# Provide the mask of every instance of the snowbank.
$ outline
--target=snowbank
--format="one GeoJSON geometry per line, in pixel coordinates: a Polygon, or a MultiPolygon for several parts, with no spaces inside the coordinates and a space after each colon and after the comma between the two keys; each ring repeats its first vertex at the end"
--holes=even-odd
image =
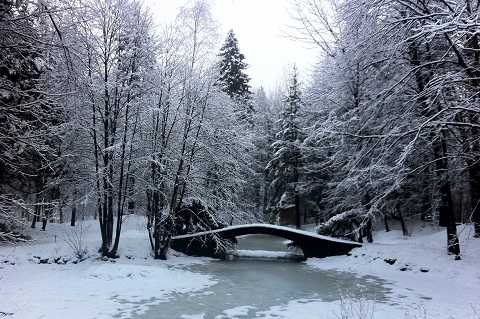
{"type": "Polygon", "coordinates": [[[76,261],[73,251],[66,243],[64,226],[56,224],[49,225],[46,233],[28,230],[37,241],[14,246],[0,245],[0,317],[7,315],[8,318],[19,319],[45,318],[50,319],[69,318],[82,319],[101,318],[130,318],[131,314],[144,312],[149,305],[165,302],[174,293],[188,293],[202,290],[216,283],[211,277],[174,268],[171,264],[186,265],[205,261],[205,259],[196,259],[189,257],[174,257],[168,262],[155,261],[150,255],[148,239],[140,219],[132,217],[125,225],[126,230],[121,239],[120,259],[101,260],[95,253],[100,242],[97,221],[86,222],[85,245],[92,256],[81,262],[76,261]],[[38,264],[41,259],[46,264],[38,264]]]}
{"type": "Polygon", "coordinates": [[[392,283],[388,285],[392,290],[391,299],[393,300],[391,305],[376,304],[376,318],[426,318],[441,318],[476,319],[480,318],[480,239],[473,237],[473,227],[462,225],[458,226],[462,252],[462,260],[456,262],[453,256],[446,254],[446,231],[431,223],[422,222],[412,226],[412,236],[408,237],[403,236],[401,230],[394,230],[387,233],[380,231],[374,233],[375,243],[367,244],[353,250],[350,256],[329,257],[324,259],[310,259],[306,262],[313,267],[325,269],[333,269],[353,272],[360,275],[368,275],[377,276],[392,283]]]}

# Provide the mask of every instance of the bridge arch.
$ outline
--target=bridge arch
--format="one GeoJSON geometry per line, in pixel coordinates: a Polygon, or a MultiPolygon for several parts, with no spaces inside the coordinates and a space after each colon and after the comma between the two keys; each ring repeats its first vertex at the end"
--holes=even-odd
{"type": "Polygon", "coordinates": [[[188,255],[204,256],[218,258],[224,258],[225,254],[228,249],[234,249],[234,244],[236,241],[236,237],[251,234],[262,234],[271,235],[284,238],[290,240],[302,250],[305,258],[310,258],[314,257],[321,258],[329,256],[342,255],[346,254],[354,248],[362,246],[358,243],[319,235],[309,232],[286,227],[267,224],[250,224],[248,225],[240,225],[199,233],[173,237],[171,247],[175,250],[182,252],[188,255]],[[219,246],[219,241],[223,242],[219,246]]]}

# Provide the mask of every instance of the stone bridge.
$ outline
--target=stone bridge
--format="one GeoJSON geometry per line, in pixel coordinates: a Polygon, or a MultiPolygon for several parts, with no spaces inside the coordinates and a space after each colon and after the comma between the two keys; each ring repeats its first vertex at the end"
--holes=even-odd
{"type": "Polygon", "coordinates": [[[217,258],[224,258],[227,251],[235,249],[236,237],[251,234],[263,234],[276,236],[290,240],[301,249],[305,258],[310,258],[314,257],[319,258],[346,254],[356,247],[361,247],[361,244],[355,242],[328,237],[309,232],[286,227],[267,224],[248,224],[235,226],[204,232],[178,236],[172,238],[171,247],[173,249],[191,256],[203,256],[217,258]]]}

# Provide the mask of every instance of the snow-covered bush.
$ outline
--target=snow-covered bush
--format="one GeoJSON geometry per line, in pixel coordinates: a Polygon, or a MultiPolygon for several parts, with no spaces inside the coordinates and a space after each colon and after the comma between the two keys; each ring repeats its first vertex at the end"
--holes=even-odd
{"type": "Polygon", "coordinates": [[[86,232],[90,227],[92,225],[87,225],[81,222],[74,226],[65,226],[62,230],[63,238],[69,246],[73,251],[77,259],[82,259],[88,255],[88,251],[85,245],[85,238],[86,232]]]}

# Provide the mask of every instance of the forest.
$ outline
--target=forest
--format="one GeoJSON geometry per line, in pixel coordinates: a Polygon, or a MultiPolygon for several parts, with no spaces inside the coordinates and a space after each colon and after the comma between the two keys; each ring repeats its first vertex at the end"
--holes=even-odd
{"type": "Polygon", "coordinates": [[[29,240],[20,233],[23,227],[46,227],[48,222],[74,223],[83,219],[98,219],[101,256],[115,257],[121,244],[122,218],[129,213],[145,216],[152,250],[156,258],[165,260],[172,236],[250,222],[278,223],[280,212],[293,207],[294,227],[317,222],[319,234],[372,243],[372,228],[389,230],[389,220],[401,221],[404,236],[409,235],[406,219],[432,220],[448,230],[445,246],[455,259],[461,259],[456,223],[474,223],[476,236],[480,237],[480,38],[480,2],[467,0],[292,0],[290,36],[312,46],[319,55],[310,75],[301,75],[294,65],[282,84],[270,92],[249,85],[248,64],[233,30],[221,35],[208,0],[191,1],[179,8],[175,20],[157,25],[145,4],[136,0],[0,0],[0,241],[29,240]]]}

